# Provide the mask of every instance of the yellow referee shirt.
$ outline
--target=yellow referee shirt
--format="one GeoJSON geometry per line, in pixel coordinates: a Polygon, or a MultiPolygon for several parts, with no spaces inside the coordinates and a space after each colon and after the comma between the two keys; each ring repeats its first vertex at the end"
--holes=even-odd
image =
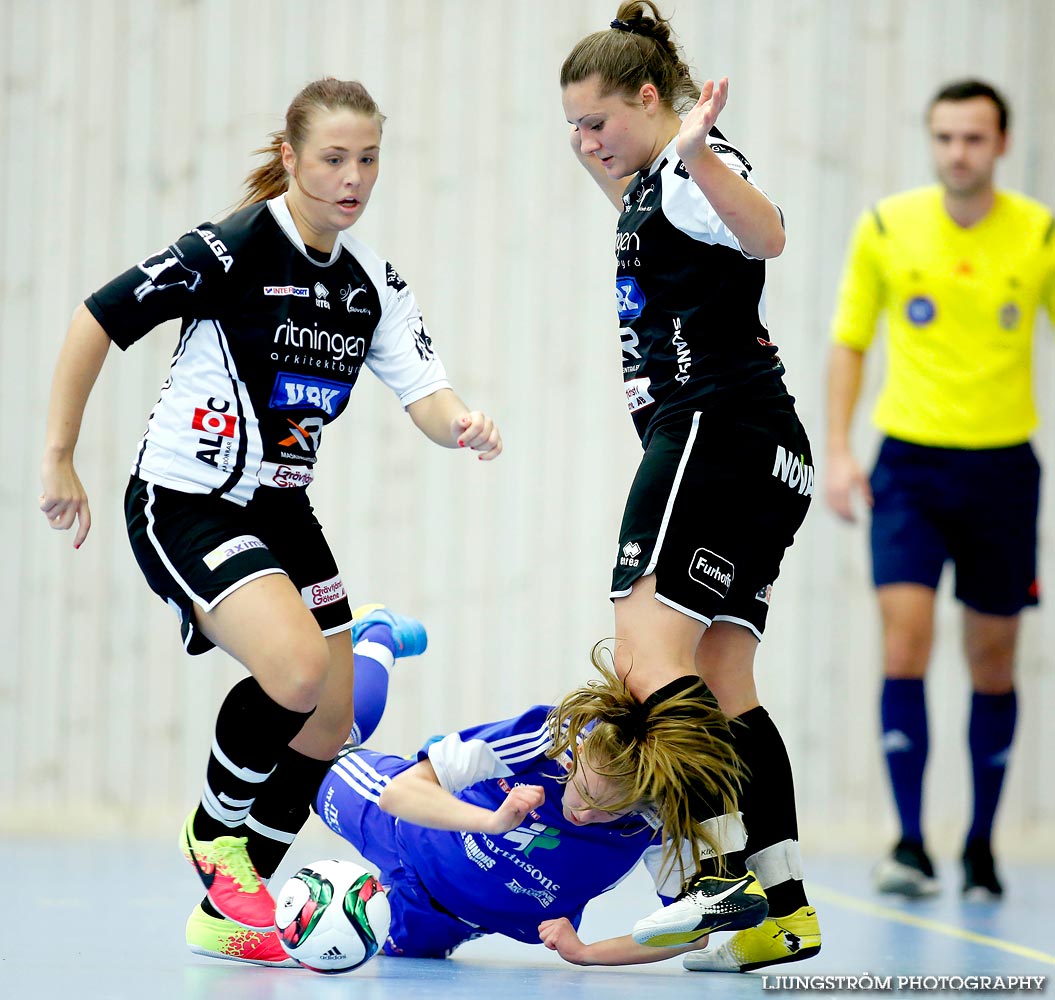
{"type": "Polygon", "coordinates": [[[1048,207],[1014,192],[998,192],[992,211],[970,228],[959,227],[944,210],[942,187],[933,186],[890,196],[858,219],[842,281],[831,334],[837,343],[864,352],[872,341],[881,312],[887,316],[887,376],[874,413],[874,421],[886,434],[915,443],[937,447],[978,448],[1009,446],[1026,441],[1037,423],[1032,387],[1032,348],[1034,315],[1041,303],[1055,323],[1055,222],[1048,207]]]}

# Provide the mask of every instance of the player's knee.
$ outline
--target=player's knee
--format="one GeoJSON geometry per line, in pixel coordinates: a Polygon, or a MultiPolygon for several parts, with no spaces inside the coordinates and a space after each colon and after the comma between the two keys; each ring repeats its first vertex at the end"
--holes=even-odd
{"type": "Polygon", "coordinates": [[[886,677],[900,679],[918,679],[925,675],[929,659],[931,646],[931,637],[929,632],[908,628],[888,628],[884,640],[884,666],[886,677]]]}
{"type": "Polygon", "coordinates": [[[274,645],[269,652],[268,662],[265,668],[267,682],[261,681],[273,699],[285,707],[294,711],[307,712],[317,707],[328,673],[330,660],[328,647],[321,633],[317,635],[290,636],[274,645]]]}
{"type": "Polygon", "coordinates": [[[985,655],[974,654],[969,657],[972,688],[976,692],[984,694],[1006,694],[1014,688],[1014,647],[1007,649],[995,649],[987,650],[985,655]]]}
{"type": "Polygon", "coordinates": [[[1013,635],[1001,635],[980,639],[976,638],[966,643],[966,653],[971,669],[991,673],[997,673],[1010,670],[1014,661],[1017,638],[1013,635]]]}
{"type": "Polygon", "coordinates": [[[348,740],[355,720],[352,699],[329,698],[320,704],[312,718],[315,734],[315,748],[319,756],[336,755],[348,740]]]}

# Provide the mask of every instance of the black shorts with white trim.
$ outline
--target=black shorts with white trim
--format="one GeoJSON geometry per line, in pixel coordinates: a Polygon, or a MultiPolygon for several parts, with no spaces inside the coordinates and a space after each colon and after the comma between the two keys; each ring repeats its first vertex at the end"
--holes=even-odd
{"type": "Polygon", "coordinates": [[[622,522],[611,593],[613,599],[629,594],[636,579],[655,573],[657,599],[701,622],[732,621],[749,629],[760,639],[764,631],[772,588],[784,554],[805,517],[813,494],[814,470],[808,437],[792,408],[761,406],[755,411],[733,415],[689,413],[660,427],[651,437],[629,493],[622,522]]]}
{"type": "Polygon", "coordinates": [[[259,487],[246,507],[210,494],[185,493],[132,477],[125,494],[126,523],[133,552],[150,588],[178,612],[185,649],[192,654],[207,652],[214,645],[195,625],[193,606],[209,612],[235,590],[256,578],[279,572],[289,577],[326,636],[351,628],[352,613],[338,567],[303,488],[259,487]]]}

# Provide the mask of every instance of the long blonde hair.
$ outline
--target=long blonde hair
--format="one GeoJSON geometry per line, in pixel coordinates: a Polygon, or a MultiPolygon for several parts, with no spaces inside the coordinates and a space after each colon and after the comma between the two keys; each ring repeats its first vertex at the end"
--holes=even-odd
{"type": "MultiPolygon", "coordinates": [[[[619,813],[645,801],[655,809],[662,823],[664,842],[662,868],[672,871],[682,840],[688,841],[695,866],[701,862],[701,842],[720,856],[719,844],[693,814],[692,803],[704,798],[713,803],[716,816],[735,812],[743,771],[730,742],[729,722],[702,681],[648,708],[635,699],[606,660],[605,642],[596,643],[590,657],[600,676],[566,695],[547,717],[552,745],[546,756],[557,760],[570,752],[573,765],[561,780],[572,780],[582,754],[594,771],[612,781],[617,798],[605,800],[604,810],[619,813]]],[[[583,798],[591,808],[601,808],[584,793],[583,798]]]]}
{"type": "Polygon", "coordinates": [[[313,115],[320,111],[349,110],[375,120],[380,130],[385,120],[373,98],[359,81],[342,81],[332,77],[327,77],[308,84],[296,95],[286,112],[284,129],[273,132],[267,145],[254,151],[254,155],[267,156],[267,161],[249,174],[245,181],[246,195],[236,208],[242,208],[276,197],[288,189],[288,176],[282,161],[281,146],[287,141],[299,156],[306,141],[313,115]]]}

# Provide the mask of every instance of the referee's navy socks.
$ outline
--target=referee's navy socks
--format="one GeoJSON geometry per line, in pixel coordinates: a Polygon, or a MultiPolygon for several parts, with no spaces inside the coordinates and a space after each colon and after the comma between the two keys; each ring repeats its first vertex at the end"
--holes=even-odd
{"type": "Polygon", "coordinates": [[[974,692],[972,696],[968,738],[972,764],[974,803],[972,823],[967,836],[968,840],[990,840],[997,807],[1017,720],[1017,694],[1013,691],[1001,694],[989,694],[974,692]]]}
{"type": "Polygon", "coordinates": [[[880,708],[883,746],[893,794],[904,839],[918,843],[923,841],[921,818],[923,777],[928,754],[928,730],[923,679],[910,678],[886,678],[883,683],[880,708]]]}

